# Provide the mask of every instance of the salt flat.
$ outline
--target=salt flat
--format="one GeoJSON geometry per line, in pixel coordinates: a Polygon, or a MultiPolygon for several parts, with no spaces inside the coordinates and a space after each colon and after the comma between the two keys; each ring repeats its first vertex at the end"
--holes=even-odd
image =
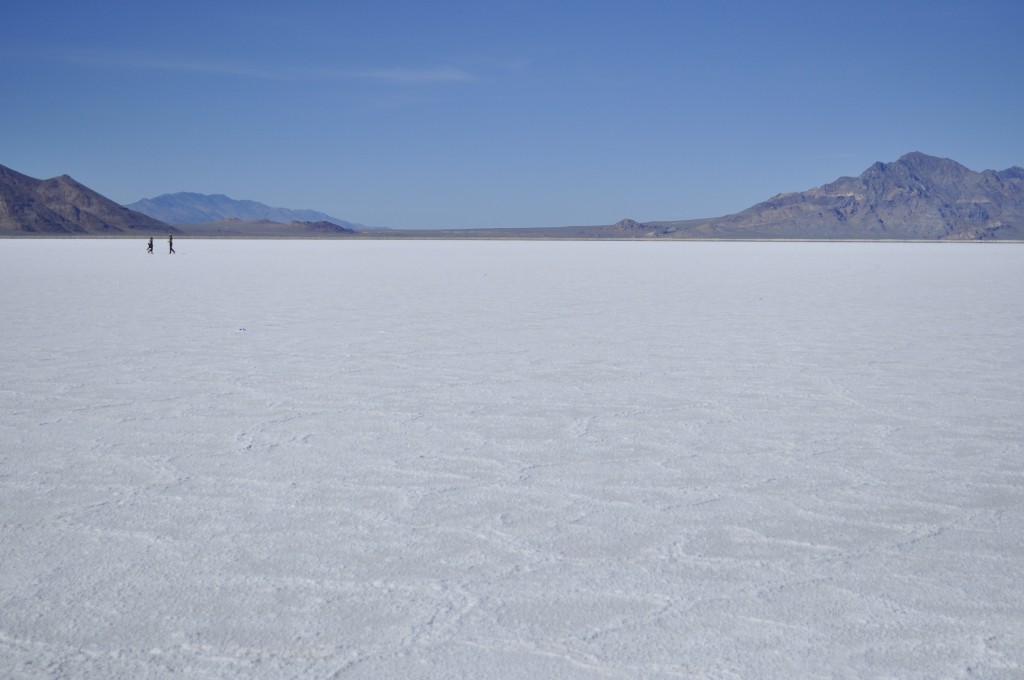
{"type": "Polygon", "coordinates": [[[5,240],[0,245],[0,671],[5,678],[952,678],[1020,678],[1024,668],[1024,246],[963,244],[178,241],[175,255],[145,255],[142,240],[5,240]]]}

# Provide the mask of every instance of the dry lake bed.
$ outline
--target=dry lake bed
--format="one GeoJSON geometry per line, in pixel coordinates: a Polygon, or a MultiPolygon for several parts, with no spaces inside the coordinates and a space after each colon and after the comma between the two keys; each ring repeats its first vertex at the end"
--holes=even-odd
{"type": "Polygon", "coordinates": [[[0,247],[0,672],[4,678],[1021,678],[1024,662],[1024,246],[980,244],[339,241],[180,241],[149,256],[142,240],[2,240],[0,247]]]}

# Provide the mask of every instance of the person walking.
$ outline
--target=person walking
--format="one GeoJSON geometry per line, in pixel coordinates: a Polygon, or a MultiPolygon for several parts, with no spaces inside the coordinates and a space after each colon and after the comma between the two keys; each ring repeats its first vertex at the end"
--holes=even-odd
{"type": "Polygon", "coordinates": [[[173,245],[173,234],[169,234],[169,254],[175,254],[175,251],[173,245]]]}
{"type": "Polygon", "coordinates": [[[147,249],[147,253],[149,254],[153,254],[154,250],[154,244],[153,239],[154,238],[150,237],[148,242],[147,249]]]}

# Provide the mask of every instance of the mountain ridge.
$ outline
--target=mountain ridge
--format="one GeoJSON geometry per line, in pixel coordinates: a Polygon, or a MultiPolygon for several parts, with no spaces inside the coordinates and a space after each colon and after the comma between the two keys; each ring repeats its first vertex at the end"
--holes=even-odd
{"type": "MultiPolygon", "coordinates": [[[[955,161],[912,151],[891,163],[876,162],[856,177],[841,177],[829,183],[801,192],[782,193],[738,213],[706,220],[672,232],[677,238],[683,235],[726,238],[779,238],[957,240],[1020,239],[1024,236],[1024,169],[1014,166],[1002,171],[987,170],[977,173],[955,161]]],[[[678,222],[652,222],[647,224],[672,229],[678,222]]]]}
{"type": "Polygon", "coordinates": [[[41,235],[64,236],[115,235],[136,235],[140,233],[176,232],[175,227],[120,205],[78,182],[66,174],[44,180],[33,178],[0,165],[0,235],[41,235]]]}
{"type": "Polygon", "coordinates": [[[627,217],[612,225],[586,227],[364,231],[357,225],[313,211],[272,208],[256,201],[237,201],[222,194],[164,194],[165,202],[191,214],[191,223],[174,214],[170,223],[117,204],[66,175],[38,181],[0,165],[0,236],[130,236],[144,231],[169,231],[195,237],[284,238],[353,236],[358,238],[667,239],[952,240],[1024,240],[1024,168],[1015,165],[1005,170],[973,171],[951,159],[911,152],[890,163],[876,162],[856,177],[846,176],[801,192],[781,193],[739,212],[717,218],[638,222],[627,217]]]}
{"type": "Polygon", "coordinates": [[[192,192],[177,192],[144,199],[125,206],[132,209],[168,223],[182,225],[222,222],[226,220],[235,219],[245,222],[259,222],[264,220],[284,224],[294,222],[331,223],[352,231],[356,231],[365,227],[314,210],[297,210],[273,207],[257,201],[233,199],[223,194],[204,194],[192,192]]]}

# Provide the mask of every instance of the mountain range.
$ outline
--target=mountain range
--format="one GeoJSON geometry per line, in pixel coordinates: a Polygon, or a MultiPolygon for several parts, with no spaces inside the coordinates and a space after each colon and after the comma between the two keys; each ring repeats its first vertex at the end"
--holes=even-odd
{"type": "Polygon", "coordinates": [[[330,223],[354,231],[364,227],[312,210],[296,210],[272,207],[253,200],[236,200],[222,194],[210,195],[186,192],[179,192],[141,200],[127,205],[126,207],[167,223],[181,225],[219,222],[229,220],[238,220],[244,222],[259,222],[266,221],[285,224],[293,222],[330,223]]]}
{"type": "Polygon", "coordinates": [[[718,218],[645,222],[624,219],[612,225],[539,229],[506,229],[371,231],[318,212],[273,208],[254,201],[236,201],[225,196],[185,193],[167,194],[122,207],[65,175],[47,180],[35,180],[0,165],[0,236],[122,236],[171,232],[194,236],[245,237],[313,237],[357,235],[364,238],[546,238],[673,239],[1024,240],[1024,169],[1015,166],[1005,170],[975,172],[952,160],[912,152],[891,163],[877,162],[857,177],[844,177],[808,191],[780,194],[740,212],[718,218]]]}

